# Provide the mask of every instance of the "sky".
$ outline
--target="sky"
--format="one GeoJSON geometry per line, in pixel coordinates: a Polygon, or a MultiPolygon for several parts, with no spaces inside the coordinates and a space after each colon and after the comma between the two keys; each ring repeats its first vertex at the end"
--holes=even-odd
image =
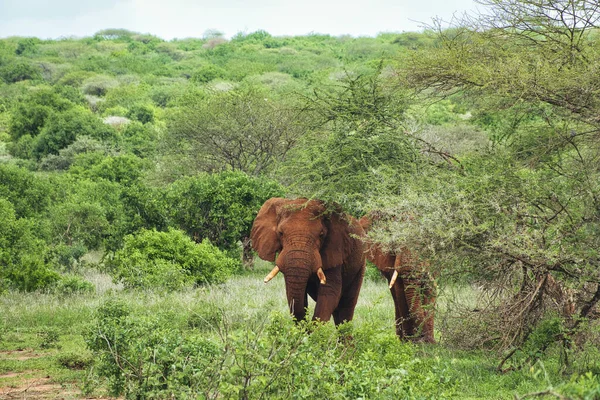
{"type": "Polygon", "coordinates": [[[354,36],[374,36],[382,32],[419,31],[435,17],[450,20],[453,16],[477,9],[475,0],[218,0],[0,0],[0,37],[19,36],[35,36],[41,38],[79,37],[90,36],[101,30],[111,28],[122,28],[141,33],[149,33],[166,40],[190,37],[201,37],[210,30],[222,32],[228,38],[239,32],[250,33],[262,29],[275,36],[302,35],[313,33],[330,34],[336,36],[347,34],[354,36]]]}

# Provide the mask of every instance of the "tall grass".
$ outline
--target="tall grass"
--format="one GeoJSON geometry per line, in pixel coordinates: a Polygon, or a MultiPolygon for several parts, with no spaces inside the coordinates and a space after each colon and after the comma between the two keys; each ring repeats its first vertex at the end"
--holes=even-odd
{"type": "MultiPolygon", "coordinates": [[[[98,309],[110,299],[126,304],[134,320],[146,321],[150,318],[181,338],[216,338],[217,342],[228,343],[219,329],[226,328],[234,343],[259,343],[245,337],[249,334],[257,335],[256,329],[264,329],[261,340],[270,341],[266,336],[279,317],[289,320],[283,280],[280,276],[265,285],[261,279],[269,270],[269,265],[259,263],[256,270],[233,278],[223,284],[175,292],[157,291],[125,291],[107,276],[93,271],[86,272],[86,278],[96,286],[96,292],[92,294],[66,296],[48,293],[24,293],[10,292],[0,297],[0,351],[13,350],[23,347],[36,347],[41,342],[40,333],[55,332],[59,334],[57,349],[46,363],[24,364],[19,370],[50,369],[62,379],[81,379],[82,375],[62,375],[56,372],[55,358],[67,350],[70,355],[89,352],[83,340],[97,321],[98,309]]],[[[341,344],[335,344],[336,355],[322,361],[333,363],[330,367],[356,384],[361,378],[351,375],[352,367],[364,375],[369,368],[386,370],[392,362],[396,369],[409,371],[404,384],[417,385],[419,379],[440,379],[441,390],[434,393],[455,398],[511,398],[515,395],[555,387],[568,379],[560,375],[558,357],[553,358],[528,370],[500,374],[495,369],[502,355],[487,351],[465,351],[453,349],[452,343],[446,343],[443,334],[444,326],[462,327],[452,314],[455,302],[474,305],[479,293],[476,287],[441,287],[437,305],[438,311],[436,316],[440,329],[436,330],[439,345],[390,345],[398,342],[394,333],[394,311],[393,302],[385,281],[371,278],[365,279],[357,306],[352,329],[355,333],[355,358],[349,358],[341,344]],[[395,358],[389,358],[388,351],[399,351],[395,358]]],[[[0,352],[0,371],[15,370],[15,360],[4,360],[0,352]]],[[[415,393],[424,398],[433,397],[425,395],[415,386],[415,393]]],[[[252,352],[247,348],[241,357],[252,357],[252,352]]],[[[370,382],[375,387],[387,387],[385,383],[370,382]]],[[[309,316],[313,312],[314,302],[309,300],[309,316]]],[[[285,330],[291,326],[287,322],[278,328],[285,330]]],[[[384,398],[375,393],[368,398],[384,398]]],[[[473,334],[465,330],[464,336],[473,334]]],[[[290,360],[288,368],[296,361],[290,360]]],[[[326,363],[318,368],[327,368],[326,363]]]]}

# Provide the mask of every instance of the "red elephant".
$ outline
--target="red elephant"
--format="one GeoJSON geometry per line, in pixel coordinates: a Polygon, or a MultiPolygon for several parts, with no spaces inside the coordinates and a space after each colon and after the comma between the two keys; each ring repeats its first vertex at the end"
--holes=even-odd
{"type": "Polygon", "coordinates": [[[337,210],[328,210],[325,204],[319,200],[272,198],[264,203],[254,221],[251,233],[252,245],[261,259],[273,262],[277,265],[265,279],[265,283],[272,279],[280,271],[284,275],[287,298],[290,310],[297,320],[304,319],[309,296],[316,301],[313,319],[328,321],[333,316],[336,325],[352,319],[363,279],[365,267],[364,231],[356,219],[337,210]]]}
{"type": "MultiPolygon", "coordinates": [[[[388,281],[395,307],[395,316],[396,334],[401,338],[406,338],[413,341],[420,342],[434,343],[434,324],[435,290],[435,282],[429,271],[428,264],[417,260],[408,249],[404,248],[397,252],[384,251],[378,243],[369,243],[367,247],[367,259],[374,263],[388,281]]],[[[377,213],[371,213],[362,217],[359,222],[366,233],[370,230],[374,221],[378,219],[377,213]]]]}

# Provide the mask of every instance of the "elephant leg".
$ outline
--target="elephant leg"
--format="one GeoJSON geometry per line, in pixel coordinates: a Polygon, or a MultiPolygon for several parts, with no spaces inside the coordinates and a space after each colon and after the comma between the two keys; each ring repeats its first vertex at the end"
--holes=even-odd
{"type": "Polygon", "coordinates": [[[414,279],[405,279],[405,296],[409,312],[408,324],[409,328],[408,330],[412,340],[419,341],[421,338],[421,332],[424,319],[424,313],[422,305],[422,292],[420,282],[414,279]]]}
{"type": "Polygon", "coordinates": [[[335,325],[339,325],[345,321],[352,321],[359,294],[362,284],[364,276],[364,269],[361,269],[351,282],[344,282],[342,294],[339,302],[333,314],[335,325]]]}
{"type": "Polygon", "coordinates": [[[326,278],[326,284],[319,284],[316,305],[313,320],[319,319],[320,321],[325,322],[329,321],[340,300],[342,291],[342,267],[340,266],[335,268],[331,268],[324,271],[326,278]]]}
{"type": "Polygon", "coordinates": [[[436,289],[435,282],[428,272],[425,272],[426,278],[423,286],[423,301],[424,319],[422,329],[423,340],[428,343],[435,343],[434,334],[434,319],[436,296],[436,289]]]}
{"type": "Polygon", "coordinates": [[[414,333],[413,340],[417,341],[421,341],[429,343],[435,343],[434,334],[434,315],[435,299],[434,288],[422,280],[411,279],[407,284],[406,293],[407,301],[409,305],[410,319],[414,329],[414,333]]]}
{"type": "Polygon", "coordinates": [[[316,302],[318,298],[318,289],[320,284],[318,279],[315,275],[315,277],[311,277],[308,282],[306,291],[309,296],[316,302]]]}
{"type": "MultiPolygon", "coordinates": [[[[413,335],[412,325],[410,322],[408,305],[406,300],[404,282],[402,278],[398,278],[393,286],[390,290],[394,302],[395,314],[395,327],[397,336],[401,339],[413,335]]],[[[392,272],[384,275],[390,283],[392,272]]]]}

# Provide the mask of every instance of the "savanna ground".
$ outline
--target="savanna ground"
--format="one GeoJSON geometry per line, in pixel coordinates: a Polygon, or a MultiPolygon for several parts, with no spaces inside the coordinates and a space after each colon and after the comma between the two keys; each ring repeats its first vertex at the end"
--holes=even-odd
{"type": "MultiPolygon", "coordinates": [[[[262,263],[254,271],[231,279],[225,284],[177,292],[126,291],[113,284],[107,275],[91,272],[86,277],[96,285],[96,294],[67,296],[41,293],[9,293],[0,297],[1,322],[0,339],[0,399],[73,398],[110,398],[110,382],[97,374],[99,360],[86,344],[92,330],[98,329],[98,308],[108,301],[122,301],[135,316],[156,316],[182,337],[189,337],[196,331],[205,337],[221,338],[225,335],[235,339],[228,344],[247,346],[229,368],[242,361],[248,370],[261,367],[252,360],[253,346],[257,346],[261,335],[266,337],[266,342],[284,340],[290,319],[286,314],[284,279],[275,279],[267,285],[261,281],[270,266],[262,263]]],[[[503,374],[496,371],[501,355],[491,351],[465,351],[454,348],[443,335],[448,329],[460,327],[460,321],[452,316],[452,302],[459,300],[467,304],[477,296],[477,289],[468,287],[441,289],[436,334],[439,343],[435,345],[400,343],[396,340],[392,323],[393,303],[384,281],[378,278],[374,270],[370,270],[365,280],[352,326],[343,330],[354,337],[348,341],[328,341],[328,335],[336,335],[331,323],[310,335],[324,341],[334,347],[355,349],[365,345],[371,346],[361,357],[373,351],[371,368],[386,367],[396,362],[396,382],[367,383],[363,389],[365,398],[393,398],[385,389],[390,384],[405,386],[406,398],[508,399],[518,395],[547,390],[563,382],[558,357],[550,357],[528,368],[503,374]],[[394,352],[403,355],[396,359],[394,352]]],[[[321,374],[318,379],[339,379],[336,374],[359,367],[358,358],[345,358],[344,351],[333,356],[324,356],[322,368],[338,371],[332,375],[321,374]]],[[[244,398],[239,390],[223,391],[217,398],[244,398]]],[[[260,389],[258,385],[245,398],[261,398],[260,389]]],[[[301,389],[289,397],[308,398],[319,393],[302,395],[301,389]]],[[[347,376],[349,386],[357,383],[347,376]]],[[[377,379],[365,375],[364,379],[377,379]]],[[[364,378],[355,377],[356,382],[364,378]]],[[[465,331],[464,336],[473,334],[465,331]]]]}

